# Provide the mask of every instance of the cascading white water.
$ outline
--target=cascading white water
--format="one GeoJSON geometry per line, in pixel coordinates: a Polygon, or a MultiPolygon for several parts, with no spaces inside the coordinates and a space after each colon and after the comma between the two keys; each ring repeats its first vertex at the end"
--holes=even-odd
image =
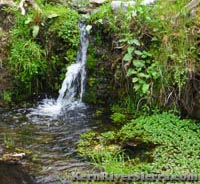
{"type": "Polygon", "coordinates": [[[89,43],[85,24],[80,24],[81,34],[81,41],[80,50],[78,51],[76,63],[75,63],[71,65],[67,68],[67,72],[65,78],[65,79],[62,84],[62,86],[59,92],[59,96],[57,100],[57,103],[60,104],[69,104],[75,101],[76,100],[82,101],[83,94],[85,90],[86,70],[85,68],[86,64],[87,54],[87,50],[89,43]],[[76,96],[79,95],[78,97],[76,96]]]}
{"type": "Polygon", "coordinates": [[[61,89],[59,91],[59,95],[57,99],[58,100],[50,99],[44,99],[35,110],[33,108],[31,114],[38,115],[55,116],[60,114],[62,109],[65,107],[72,109],[77,106],[81,106],[85,105],[82,102],[83,95],[85,91],[86,71],[86,67],[87,51],[89,43],[88,36],[85,24],[81,23],[80,26],[81,37],[80,42],[80,49],[77,54],[77,58],[75,63],[71,64],[67,69],[67,70],[64,81],[63,81],[61,89]]]}

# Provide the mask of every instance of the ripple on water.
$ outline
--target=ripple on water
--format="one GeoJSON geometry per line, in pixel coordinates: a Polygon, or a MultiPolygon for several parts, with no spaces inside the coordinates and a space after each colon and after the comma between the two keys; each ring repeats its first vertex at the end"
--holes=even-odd
{"type": "Polygon", "coordinates": [[[56,183],[61,184],[60,179],[68,173],[68,174],[73,170],[80,170],[85,171],[94,167],[80,159],[76,152],[76,145],[81,133],[82,133],[90,129],[104,129],[108,125],[109,120],[108,118],[96,117],[93,109],[88,106],[84,106],[84,108],[77,107],[74,109],[63,109],[63,114],[54,118],[31,113],[31,109],[23,109],[11,110],[0,114],[0,146],[5,149],[6,144],[10,144],[11,148],[14,147],[30,150],[32,153],[31,159],[25,160],[26,163],[31,164],[30,172],[36,176],[36,182],[43,184],[47,183],[51,184],[56,183]],[[4,143],[6,139],[7,143],[4,143]]]}

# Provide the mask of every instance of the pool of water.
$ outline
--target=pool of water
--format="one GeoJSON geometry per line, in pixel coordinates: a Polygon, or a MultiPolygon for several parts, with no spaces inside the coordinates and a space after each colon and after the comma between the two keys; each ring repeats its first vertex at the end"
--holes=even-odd
{"type": "MultiPolygon", "coordinates": [[[[105,131],[109,128],[110,124],[109,118],[105,116],[97,117],[95,114],[95,110],[91,107],[80,108],[78,107],[72,110],[67,110],[60,116],[55,117],[36,115],[31,114],[29,109],[19,109],[0,111],[0,147],[3,152],[13,152],[17,150],[23,152],[28,152],[28,156],[22,161],[29,173],[34,178],[34,182],[42,184],[60,184],[67,181],[67,177],[72,171],[83,170],[90,170],[94,168],[91,164],[79,157],[76,150],[77,143],[82,133],[90,129],[101,131],[105,131]]],[[[13,168],[9,165],[9,169],[13,168]]],[[[16,165],[12,166],[16,168],[16,165]]],[[[0,183],[4,183],[1,180],[0,183]]]]}

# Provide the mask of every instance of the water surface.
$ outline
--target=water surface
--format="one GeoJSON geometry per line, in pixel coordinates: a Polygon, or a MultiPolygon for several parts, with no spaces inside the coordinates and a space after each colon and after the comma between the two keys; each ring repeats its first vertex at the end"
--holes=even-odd
{"type": "Polygon", "coordinates": [[[94,167],[86,161],[79,157],[76,151],[77,142],[80,138],[80,134],[90,129],[104,131],[108,129],[109,124],[109,119],[104,116],[100,117],[96,117],[94,109],[88,106],[80,107],[77,106],[77,108],[70,110],[65,109],[62,115],[55,117],[36,115],[31,114],[29,109],[19,109],[0,112],[0,145],[4,152],[13,152],[16,150],[23,152],[28,152],[30,155],[23,160],[23,164],[28,168],[30,175],[34,176],[37,183],[46,184],[44,183],[55,184],[59,184],[66,179],[64,177],[72,171],[79,170],[90,170],[94,167]]]}

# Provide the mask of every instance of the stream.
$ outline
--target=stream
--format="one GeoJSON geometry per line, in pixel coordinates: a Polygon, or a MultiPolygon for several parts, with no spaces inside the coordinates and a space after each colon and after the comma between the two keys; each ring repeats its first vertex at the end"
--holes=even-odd
{"type": "MultiPolygon", "coordinates": [[[[4,151],[13,152],[17,149],[23,151],[25,150],[31,152],[31,156],[22,160],[23,165],[25,165],[33,179],[34,183],[47,184],[59,184],[66,181],[67,176],[73,171],[90,170],[95,166],[90,165],[87,161],[81,159],[76,152],[76,146],[80,136],[80,134],[90,129],[104,131],[109,128],[109,119],[104,116],[100,117],[96,117],[94,110],[90,107],[80,108],[78,107],[73,110],[66,111],[63,115],[56,118],[50,118],[46,116],[34,115],[31,114],[29,109],[19,109],[0,112],[0,146],[4,151]]],[[[0,183],[3,184],[4,182],[1,177],[0,179],[0,183]]],[[[20,167],[14,164],[13,165],[14,168],[20,167]]],[[[8,184],[13,184],[13,182],[6,182],[8,184]]],[[[21,183],[31,183],[30,182],[18,182],[21,183]]],[[[27,180],[27,176],[23,178],[23,179],[27,180]]],[[[13,169],[10,165],[9,170],[13,169]]]]}

